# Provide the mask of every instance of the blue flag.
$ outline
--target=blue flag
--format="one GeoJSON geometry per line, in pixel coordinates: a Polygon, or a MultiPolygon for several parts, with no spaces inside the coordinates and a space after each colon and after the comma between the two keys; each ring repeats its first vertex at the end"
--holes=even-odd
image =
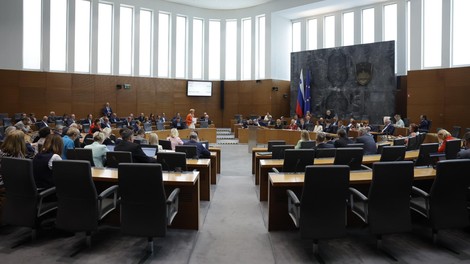
{"type": "Polygon", "coordinates": [[[304,97],[305,101],[304,106],[304,114],[307,114],[307,111],[311,112],[311,92],[310,75],[310,71],[307,71],[307,73],[305,85],[305,90],[304,97]]]}

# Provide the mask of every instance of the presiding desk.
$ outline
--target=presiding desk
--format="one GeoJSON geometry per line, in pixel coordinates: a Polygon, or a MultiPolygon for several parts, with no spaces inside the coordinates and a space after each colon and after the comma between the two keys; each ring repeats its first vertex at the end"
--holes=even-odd
{"type": "MultiPolygon", "coordinates": [[[[294,225],[288,213],[288,200],[286,192],[287,188],[293,190],[299,197],[301,196],[304,180],[304,173],[269,173],[269,189],[268,212],[268,231],[279,230],[293,229],[294,225]]],[[[350,171],[350,185],[369,184],[372,180],[372,171],[363,170],[365,171],[350,171]]],[[[424,180],[433,179],[436,174],[436,170],[431,167],[427,168],[414,168],[414,180],[424,180]]]]}
{"type": "MultiPolygon", "coordinates": [[[[171,227],[175,228],[199,230],[199,213],[200,209],[199,196],[199,185],[200,183],[199,172],[195,171],[190,171],[188,172],[179,173],[173,172],[163,172],[163,178],[165,191],[168,195],[176,188],[180,188],[178,213],[173,220],[171,227]]],[[[92,176],[94,181],[109,184],[118,184],[118,170],[110,168],[96,168],[92,167],[92,176]]]]}
{"type": "MultiPolygon", "coordinates": [[[[259,177],[260,195],[260,201],[267,201],[268,197],[268,173],[272,171],[272,168],[282,169],[284,160],[282,159],[261,159],[259,162],[259,171],[258,175],[254,175],[259,177]]],[[[375,162],[379,162],[381,156],[379,153],[374,155],[364,155],[362,164],[372,164],[375,162]]],[[[334,162],[334,158],[314,158],[314,165],[332,165],[334,162]]],[[[418,150],[414,150],[410,151],[406,151],[405,160],[413,160],[418,158],[419,152],[418,150]]]]}

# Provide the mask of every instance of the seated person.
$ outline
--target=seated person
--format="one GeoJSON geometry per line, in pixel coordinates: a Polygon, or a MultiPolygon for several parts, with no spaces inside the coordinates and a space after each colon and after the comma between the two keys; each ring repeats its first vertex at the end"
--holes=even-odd
{"type": "Polygon", "coordinates": [[[93,134],[93,138],[94,142],[91,144],[84,147],[86,149],[91,149],[92,151],[94,165],[99,168],[104,167],[104,162],[106,157],[106,153],[108,150],[105,144],[104,146],[103,144],[105,137],[104,133],[98,131],[93,134]]]}
{"type": "Polygon", "coordinates": [[[394,116],[395,120],[395,125],[393,126],[401,128],[405,127],[404,121],[402,120],[400,115],[398,114],[397,114],[394,116]]]}
{"type": "Polygon", "coordinates": [[[295,147],[295,149],[300,149],[301,147],[301,142],[308,141],[310,141],[310,136],[308,131],[306,130],[302,130],[300,135],[301,137],[297,143],[295,147]]]}
{"type": "Polygon", "coordinates": [[[151,145],[157,146],[158,150],[159,151],[163,150],[162,146],[160,145],[159,144],[159,139],[157,134],[155,133],[150,133],[149,135],[149,139],[148,144],[151,145]]]}
{"type": "Polygon", "coordinates": [[[144,129],[139,129],[137,132],[136,136],[135,136],[134,140],[139,140],[140,142],[140,144],[148,144],[148,142],[145,138],[145,133],[144,129]]]}
{"type": "Polygon", "coordinates": [[[347,147],[347,145],[353,143],[353,141],[349,139],[345,130],[343,129],[339,129],[337,133],[337,134],[339,137],[338,139],[334,141],[334,147],[337,148],[347,147]]]}
{"type": "Polygon", "coordinates": [[[465,146],[465,149],[458,152],[457,154],[457,158],[460,159],[470,159],[470,132],[467,132],[464,136],[463,138],[465,146]]]}
{"type": "Polygon", "coordinates": [[[317,120],[315,125],[314,128],[313,132],[314,132],[318,133],[323,132],[323,127],[324,126],[320,125],[320,121],[318,120],[317,120]]]}
{"type": "Polygon", "coordinates": [[[15,124],[15,127],[19,130],[24,131],[22,132],[27,133],[31,131],[29,124],[30,119],[27,117],[25,117],[23,118],[15,124]]]}
{"type": "Polygon", "coordinates": [[[104,128],[103,131],[104,136],[105,136],[104,140],[102,144],[107,145],[115,145],[115,137],[112,133],[112,129],[110,128],[104,128]]]}
{"type": "Polygon", "coordinates": [[[291,122],[289,126],[288,125],[288,129],[293,130],[298,130],[298,127],[295,119],[291,119],[291,122]]]}
{"type": "Polygon", "coordinates": [[[53,161],[62,160],[61,156],[64,149],[62,139],[59,135],[51,134],[46,137],[42,150],[34,157],[33,162],[33,169],[35,181],[38,188],[49,188],[55,186],[53,180],[52,171],[53,161]]]}
{"type": "Polygon", "coordinates": [[[326,110],[326,112],[324,116],[325,119],[333,119],[335,117],[331,110],[327,109],[329,110],[326,110]]]}
{"type": "Polygon", "coordinates": [[[334,145],[327,142],[326,141],[326,133],[322,132],[321,132],[317,134],[316,143],[316,148],[334,148],[334,145]]]}
{"type": "Polygon", "coordinates": [[[368,129],[365,127],[360,127],[358,136],[359,135],[356,139],[356,143],[363,143],[364,145],[364,155],[369,155],[376,154],[377,152],[377,147],[375,142],[373,136],[368,133],[368,129]]]}
{"type": "Polygon", "coordinates": [[[172,128],[181,129],[185,129],[186,127],[186,122],[181,120],[181,118],[179,117],[177,117],[172,121],[171,126],[172,128]]]}
{"type": "Polygon", "coordinates": [[[175,150],[175,146],[178,145],[182,145],[184,144],[182,140],[179,137],[179,133],[176,128],[172,128],[170,131],[170,136],[166,138],[171,142],[171,146],[172,150],[175,150]]]}
{"type": "Polygon", "coordinates": [[[328,119],[325,121],[325,125],[323,127],[323,132],[328,133],[333,133],[334,129],[333,124],[332,126],[331,121],[332,120],[328,119]]]}
{"type": "Polygon", "coordinates": [[[450,140],[456,139],[455,138],[451,136],[451,135],[447,130],[443,129],[442,129],[438,131],[437,136],[439,141],[439,145],[438,152],[441,153],[445,153],[446,143],[449,139],[450,140]]]}
{"type": "Polygon", "coordinates": [[[391,120],[386,118],[384,127],[381,131],[382,134],[389,135],[393,135],[395,128],[391,123],[391,120]]]}
{"type": "Polygon", "coordinates": [[[210,153],[199,141],[198,136],[195,132],[191,132],[189,136],[189,141],[185,142],[184,145],[195,145],[196,147],[197,157],[200,158],[210,158],[210,153]]]}
{"type": "Polygon", "coordinates": [[[428,132],[429,130],[429,121],[427,119],[426,115],[421,115],[420,118],[420,123],[418,125],[418,131],[421,132],[428,132]]]}
{"type": "Polygon", "coordinates": [[[132,130],[128,129],[124,129],[121,134],[122,139],[119,143],[119,144],[115,146],[114,150],[117,151],[124,151],[131,152],[132,156],[133,162],[138,163],[156,163],[156,161],[155,157],[148,157],[143,151],[140,145],[135,143],[133,143],[133,136],[134,134],[132,130]]]}
{"type": "Polygon", "coordinates": [[[304,118],[300,118],[300,121],[298,125],[298,129],[301,130],[306,130],[307,128],[307,126],[306,126],[304,118]]]}
{"type": "Polygon", "coordinates": [[[66,135],[62,137],[63,142],[62,159],[65,160],[67,159],[66,155],[67,149],[73,149],[75,148],[75,144],[74,141],[78,138],[80,137],[80,133],[78,129],[74,127],[72,127],[68,129],[66,135]]]}
{"type": "Polygon", "coordinates": [[[283,129],[283,125],[281,119],[277,119],[275,125],[274,124],[274,129],[283,129]]]}

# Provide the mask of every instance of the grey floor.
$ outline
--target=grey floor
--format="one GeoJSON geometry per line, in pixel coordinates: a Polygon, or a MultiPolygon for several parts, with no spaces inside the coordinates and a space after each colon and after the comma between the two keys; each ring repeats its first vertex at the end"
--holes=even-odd
{"type": "MultiPolygon", "coordinates": [[[[201,227],[199,231],[169,229],[167,237],[155,239],[156,251],[154,256],[145,260],[146,263],[301,263],[317,263],[322,261],[326,263],[394,263],[391,259],[375,249],[375,240],[368,234],[367,229],[359,225],[349,228],[347,237],[320,242],[322,260],[313,257],[311,241],[301,241],[298,231],[267,232],[267,203],[258,201],[258,189],[254,184],[251,172],[251,156],[248,152],[247,145],[222,145],[222,172],[219,176],[217,185],[212,185],[212,201],[201,203],[201,227]]],[[[121,235],[118,228],[107,226],[101,226],[98,232],[94,234],[92,248],[81,251],[73,257],[69,257],[82,247],[84,235],[80,234],[73,236],[67,235],[52,229],[42,230],[36,241],[27,243],[12,249],[10,246],[28,236],[28,229],[5,226],[0,228],[0,264],[7,263],[137,263],[144,262],[146,239],[121,235]]],[[[433,245],[430,241],[430,230],[422,223],[417,223],[411,233],[391,235],[384,237],[384,246],[402,263],[470,263],[470,232],[466,230],[453,230],[442,232],[441,238],[460,253],[456,254],[442,247],[433,245]]]]}

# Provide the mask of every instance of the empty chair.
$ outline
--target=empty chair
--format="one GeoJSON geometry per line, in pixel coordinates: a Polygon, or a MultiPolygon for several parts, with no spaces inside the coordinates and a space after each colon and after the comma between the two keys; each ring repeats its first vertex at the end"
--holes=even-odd
{"type": "Polygon", "coordinates": [[[277,145],[283,145],[287,144],[285,142],[285,140],[272,140],[268,141],[268,150],[266,151],[271,152],[272,152],[272,146],[277,145]]]}
{"type": "Polygon", "coordinates": [[[302,149],[314,149],[316,146],[316,141],[302,141],[300,147],[302,149]]]}
{"type": "Polygon", "coordinates": [[[132,163],[133,161],[131,152],[119,151],[108,151],[106,154],[106,166],[110,168],[118,168],[118,164],[121,163],[132,163]]]}
{"type": "Polygon", "coordinates": [[[349,167],[344,165],[315,165],[306,167],[304,183],[300,201],[292,190],[287,190],[288,198],[288,212],[296,227],[300,228],[301,238],[313,240],[313,250],[316,255],[318,252],[318,240],[322,239],[342,237],[346,235],[346,199],[348,191],[349,181],[349,167]]]}
{"type": "Polygon", "coordinates": [[[390,144],[388,143],[386,144],[379,144],[377,147],[377,154],[381,154],[383,150],[384,147],[386,146],[390,146],[390,144]]]}
{"type": "Polygon", "coordinates": [[[200,121],[200,128],[208,128],[208,121],[200,121]]]}
{"type": "Polygon", "coordinates": [[[403,161],[405,157],[406,151],[406,146],[384,146],[382,150],[380,161],[382,162],[391,161],[403,161]]]}
{"type": "Polygon", "coordinates": [[[157,122],[156,123],[156,129],[159,130],[164,130],[165,128],[164,127],[164,123],[160,121],[159,121],[157,122]]]}
{"type": "Polygon", "coordinates": [[[63,126],[64,125],[64,121],[60,119],[56,119],[58,120],[55,120],[55,125],[57,126],[62,125],[63,126]]]}
{"type": "Polygon", "coordinates": [[[3,126],[6,127],[14,125],[12,123],[12,122],[11,118],[3,118],[3,126]]]}
{"type": "Polygon", "coordinates": [[[153,252],[153,237],[163,237],[166,235],[167,225],[171,225],[174,218],[178,212],[178,197],[180,190],[179,188],[174,189],[168,197],[166,197],[162,178],[162,168],[160,164],[143,164],[121,163],[118,169],[118,173],[121,215],[121,230],[123,234],[147,237],[150,252],[153,252]]]}
{"type": "Polygon", "coordinates": [[[458,138],[460,137],[461,127],[459,126],[453,126],[452,132],[451,133],[452,137],[458,138]]]}
{"type": "Polygon", "coordinates": [[[163,146],[162,147],[162,149],[167,150],[172,150],[171,146],[171,142],[168,140],[159,140],[159,145],[163,146]]]}
{"type": "Polygon", "coordinates": [[[335,157],[336,153],[336,148],[316,148],[315,154],[315,158],[328,158],[335,157]]]}
{"type": "Polygon", "coordinates": [[[157,155],[157,162],[161,164],[164,171],[185,171],[187,170],[186,159],[186,155],[185,153],[175,152],[162,152],[157,155]]]}
{"type": "Polygon", "coordinates": [[[197,147],[194,145],[179,145],[175,146],[175,152],[181,152],[186,154],[186,158],[196,159],[198,158],[197,151],[197,147]]]}
{"type": "Polygon", "coordinates": [[[292,172],[296,173],[305,171],[305,167],[309,165],[313,165],[315,153],[314,149],[286,149],[284,153],[284,161],[282,171],[285,172],[292,172]]]}
{"type": "Polygon", "coordinates": [[[418,157],[415,162],[415,166],[429,166],[433,164],[433,160],[430,156],[431,153],[436,153],[438,150],[439,144],[437,143],[425,143],[427,144],[422,144],[419,149],[419,152],[418,157]]]}
{"type": "Polygon", "coordinates": [[[117,207],[117,185],[110,187],[98,195],[92,177],[90,163],[86,161],[72,160],[65,160],[63,161],[54,161],[53,168],[53,177],[56,187],[58,203],[58,207],[56,223],[56,227],[60,229],[72,232],[85,232],[87,246],[91,246],[91,232],[96,231],[98,227],[98,222],[117,207]]]}
{"type": "Polygon", "coordinates": [[[57,202],[46,202],[43,200],[47,197],[55,194],[55,187],[38,192],[33,174],[33,163],[31,159],[24,159],[7,157],[3,157],[1,163],[2,175],[6,192],[5,201],[3,205],[3,224],[26,227],[32,228],[32,239],[35,239],[36,234],[36,230],[39,226],[41,217],[54,210],[57,209],[57,202]]]}
{"type": "Polygon", "coordinates": [[[144,131],[148,132],[151,131],[152,131],[152,124],[150,122],[146,122],[145,124],[144,122],[144,131]]]}
{"type": "Polygon", "coordinates": [[[398,139],[394,139],[393,142],[393,146],[400,146],[405,145],[405,138],[396,138],[398,139]]]}
{"type": "MultiPolygon", "coordinates": [[[[92,149],[78,148],[74,148],[76,149],[71,149],[74,153],[72,157],[67,156],[67,157],[70,160],[80,160],[89,161],[91,166],[94,166],[93,156],[92,149]]],[[[67,155],[68,155],[69,152],[67,152],[67,155]]]]}
{"type": "Polygon", "coordinates": [[[363,154],[363,149],[361,148],[337,148],[334,161],[334,165],[348,165],[351,170],[370,169],[369,168],[363,165],[362,166],[363,154]]]}
{"type": "Polygon", "coordinates": [[[436,176],[430,189],[429,193],[413,186],[413,193],[416,197],[411,200],[411,209],[429,219],[430,224],[432,229],[433,241],[437,243],[437,236],[438,230],[447,229],[462,228],[469,225],[469,216],[467,206],[467,194],[469,183],[468,173],[470,170],[470,160],[451,160],[439,161],[436,166],[436,176]]]}
{"type": "Polygon", "coordinates": [[[293,145],[273,145],[272,148],[272,159],[283,159],[284,157],[284,151],[287,149],[293,149],[296,147],[293,145]]]}
{"type": "Polygon", "coordinates": [[[371,233],[377,237],[377,246],[381,248],[381,236],[387,234],[411,231],[412,225],[411,226],[410,199],[410,195],[412,187],[414,173],[413,168],[413,162],[409,161],[398,161],[396,162],[377,162],[373,164],[372,180],[367,197],[354,188],[350,188],[350,197],[349,201],[352,212],[367,224],[371,233]]]}
{"type": "Polygon", "coordinates": [[[409,137],[408,139],[407,150],[416,150],[418,148],[417,145],[418,141],[417,143],[417,136],[413,137],[409,137]]]}
{"type": "Polygon", "coordinates": [[[83,124],[82,123],[82,128],[84,133],[89,133],[90,129],[90,125],[87,123],[83,124]]]}

